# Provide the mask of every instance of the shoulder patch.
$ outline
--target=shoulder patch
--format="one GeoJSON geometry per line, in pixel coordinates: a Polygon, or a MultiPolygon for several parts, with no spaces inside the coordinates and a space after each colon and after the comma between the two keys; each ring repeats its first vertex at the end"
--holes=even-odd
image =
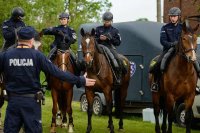
{"type": "Polygon", "coordinates": [[[73,39],[77,39],[76,33],[72,33],[72,35],[73,39]]]}
{"type": "Polygon", "coordinates": [[[6,25],[1,28],[5,29],[9,27],[8,26],[6,25]]]}

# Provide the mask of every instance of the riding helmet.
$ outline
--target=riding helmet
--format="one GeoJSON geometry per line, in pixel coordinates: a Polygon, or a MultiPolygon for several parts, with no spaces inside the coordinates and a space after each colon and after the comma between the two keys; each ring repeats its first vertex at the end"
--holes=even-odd
{"type": "Polygon", "coordinates": [[[13,8],[13,9],[11,13],[12,17],[21,17],[21,18],[25,16],[25,14],[24,10],[20,7],[17,7],[13,8]]]}
{"type": "Polygon", "coordinates": [[[69,18],[69,14],[64,12],[59,15],[59,19],[64,18],[70,19],[69,18]]]}
{"type": "Polygon", "coordinates": [[[106,21],[112,21],[113,19],[113,14],[110,12],[105,12],[102,17],[103,20],[106,21]]]}
{"type": "Polygon", "coordinates": [[[177,7],[172,7],[169,11],[168,15],[171,16],[180,16],[181,14],[181,10],[177,7]]]}

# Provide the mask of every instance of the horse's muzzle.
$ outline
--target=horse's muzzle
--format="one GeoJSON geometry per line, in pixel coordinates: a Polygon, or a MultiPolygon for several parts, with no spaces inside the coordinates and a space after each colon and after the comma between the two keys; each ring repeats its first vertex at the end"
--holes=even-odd
{"type": "Polygon", "coordinates": [[[86,68],[91,68],[93,63],[93,60],[92,60],[88,62],[86,62],[86,68]]]}
{"type": "Polygon", "coordinates": [[[196,57],[186,56],[187,61],[189,62],[193,62],[197,60],[196,57]]]}

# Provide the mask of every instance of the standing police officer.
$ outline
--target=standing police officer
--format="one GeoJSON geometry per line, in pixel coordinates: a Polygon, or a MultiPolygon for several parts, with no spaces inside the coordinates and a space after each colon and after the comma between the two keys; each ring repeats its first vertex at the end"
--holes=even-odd
{"type": "Polygon", "coordinates": [[[41,106],[39,102],[37,102],[39,96],[38,95],[41,90],[40,87],[40,80],[39,76],[41,71],[47,72],[60,79],[79,86],[92,86],[95,84],[95,80],[86,78],[82,76],[79,77],[75,76],[69,72],[64,72],[59,69],[48,60],[43,54],[36,50],[32,49],[34,39],[33,39],[35,30],[31,27],[22,27],[18,32],[18,44],[17,48],[8,50],[0,54],[0,72],[4,73],[5,80],[5,84],[8,96],[8,105],[6,111],[5,121],[4,126],[4,133],[17,133],[20,129],[23,124],[26,133],[42,133],[41,114],[41,106]]]}
{"type": "Polygon", "coordinates": [[[113,14],[110,12],[105,12],[102,17],[104,25],[96,28],[96,39],[98,43],[99,44],[100,44],[107,47],[109,49],[109,53],[110,51],[113,57],[114,55],[114,59],[112,59],[113,63],[113,64],[117,63],[117,64],[113,66],[115,66],[116,72],[118,76],[117,83],[118,84],[122,83],[121,82],[122,71],[121,68],[121,62],[119,58],[117,51],[116,53],[116,48],[113,46],[119,46],[121,42],[121,38],[118,29],[117,29],[112,26],[113,18],[113,14]]]}
{"type": "Polygon", "coordinates": [[[11,13],[11,17],[10,19],[3,22],[2,27],[3,36],[4,38],[3,51],[5,50],[16,43],[17,39],[16,33],[17,29],[21,28],[19,27],[24,27],[25,25],[24,21],[23,23],[23,18],[25,15],[24,10],[20,7],[17,7],[13,8],[13,9],[11,13]]]}

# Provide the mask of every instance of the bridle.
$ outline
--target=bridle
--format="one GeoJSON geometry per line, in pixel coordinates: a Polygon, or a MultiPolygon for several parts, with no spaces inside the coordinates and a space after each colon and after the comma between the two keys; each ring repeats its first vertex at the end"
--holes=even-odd
{"type": "Polygon", "coordinates": [[[57,49],[57,53],[58,51],[57,55],[58,54],[61,53],[62,55],[62,62],[58,64],[57,65],[59,69],[60,67],[63,71],[65,67],[66,67],[68,71],[68,65],[69,67],[68,62],[67,63],[65,59],[66,57],[66,53],[69,53],[69,50],[65,50],[57,49]]]}
{"type": "MultiPolygon", "coordinates": [[[[87,39],[85,39],[86,43],[86,51],[84,52],[83,50],[83,57],[90,55],[91,57],[91,59],[89,63],[89,67],[91,67],[93,63],[94,59],[94,55],[93,54],[97,49],[98,45],[97,47],[97,42],[95,38],[94,39],[94,51],[88,49],[90,49],[90,40],[86,40],[91,38],[90,35],[88,35],[84,37],[87,39]]],[[[98,71],[96,73],[97,76],[100,75],[101,69],[102,71],[102,64],[103,66],[102,62],[103,63],[100,58],[100,66],[98,67],[100,67],[98,71]]],[[[103,56],[102,57],[103,59],[103,56]]]]}
{"type": "Polygon", "coordinates": [[[183,43],[182,39],[183,41],[183,36],[180,37],[179,49],[180,49],[178,53],[180,53],[178,54],[185,58],[188,62],[191,61],[192,61],[190,56],[185,55],[189,52],[194,51],[196,54],[196,50],[197,50],[194,46],[194,42],[193,44],[194,40],[194,35],[192,34],[193,35],[188,34],[187,37],[188,35],[189,43],[192,47],[187,49],[185,48],[184,48],[183,43]]]}

